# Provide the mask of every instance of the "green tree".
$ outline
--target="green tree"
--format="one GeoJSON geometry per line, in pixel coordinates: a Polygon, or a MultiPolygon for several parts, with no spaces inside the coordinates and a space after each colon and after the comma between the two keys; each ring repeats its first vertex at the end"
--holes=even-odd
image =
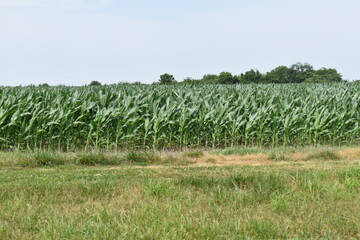
{"type": "Polygon", "coordinates": [[[336,71],[338,70],[331,68],[322,68],[318,70],[315,70],[310,77],[306,79],[306,82],[315,82],[319,83],[330,82],[340,82],[343,80],[341,74],[336,71]]]}
{"type": "Polygon", "coordinates": [[[239,78],[239,82],[242,83],[246,84],[247,83],[259,83],[263,82],[263,78],[264,78],[263,74],[262,74],[257,70],[251,69],[251,70],[241,74],[238,78],[239,78]]]}
{"type": "Polygon", "coordinates": [[[296,73],[295,73],[294,69],[290,68],[286,66],[279,66],[266,74],[265,78],[265,82],[270,83],[290,83],[295,82],[296,73]]]}
{"type": "Polygon", "coordinates": [[[176,82],[176,81],[173,75],[166,73],[164,74],[162,74],[159,79],[159,83],[162,84],[171,84],[176,82]]]}
{"type": "Polygon", "coordinates": [[[201,82],[199,80],[189,77],[185,78],[182,82],[184,84],[198,84],[201,82]]]}
{"type": "Polygon", "coordinates": [[[219,77],[215,74],[207,74],[203,76],[202,79],[198,80],[202,83],[207,84],[216,84],[217,82],[217,78],[219,77]]]}
{"type": "Polygon", "coordinates": [[[292,72],[293,70],[294,77],[293,81],[297,83],[299,83],[303,82],[310,77],[311,77],[314,71],[314,67],[307,63],[299,63],[293,64],[291,67],[292,72]]]}
{"type": "Polygon", "coordinates": [[[98,81],[95,80],[91,81],[92,82],[88,85],[91,86],[101,86],[102,84],[98,81]]]}
{"type": "Polygon", "coordinates": [[[217,78],[217,83],[220,84],[234,84],[238,83],[238,78],[234,77],[230,72],[221,72],[217,78]]]}

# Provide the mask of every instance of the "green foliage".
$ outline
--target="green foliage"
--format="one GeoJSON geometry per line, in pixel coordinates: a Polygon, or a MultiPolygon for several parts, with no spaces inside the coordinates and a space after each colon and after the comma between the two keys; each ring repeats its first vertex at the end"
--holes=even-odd
{"type": "Polygon", "coordinates": [[[98,81],[95,80],[91,81],[92,82],[88,85],[91,86],[101,86],[102,84],[98,81]]]}
{"type": "Polygon", "coordinates": [[[265,82],[270,83],[289,83],[294,82],[296,72],[295,71],[295,70],[286,66],[280,66],[267,73],[265,77],[265,82]]]}
{"type": "Polygon", "coordinates": [[[252,83],[260,83],[264,82],[264,78],[263,74],[262,74],[257,70],[255,70],[251,69],[253,70],[248,71],[243,74],[240,75],[239,80],[240,83],[245,83],[243,84],[252,83]]]}
{"type": "Polygon", "coordinates": [[[202,79],[198,80],[202,83],[207,84],[213,84],[217,83],[218,76],[215,74],[208,74],[204,75],[202,79]]]}
{"type": "Polygon", "coordinates": [[[312,72],[312,74],[304,81],[306,82],[310,82],[314,83],[315,82],[319,83],[334,82],[340,82],[342,81],[342,77],[341,74],[338,73],[336,69],[329,69],[323,68],[312,72]]]}
{"type": "Polygon", "coordinates": [[[156,197],[159,197],[173,194],[175,189],[170,186],[166,182],[153,180],[149,180],[145,191],[144,192],[148,195],[156,197]]]}
{"type": "Polygon", "coordinates": [[[221,72],[217,78],[217,83],[220,84],[233,84],[238,83],[238,79],[235,77],[229,72],[221,72]]]}
{"type": "Polygon", "coordinates": [[[186,78],[180,83],[187,84],[195,84],[199,81],[193,78],[189,77],[187,78],[186,78]]]}
{"type": "Polygon", "coordinates": [[[6,150],[17,149],[90,150],[95,149],[113,149],[206,147],[221,148],[261,146],[332,144],[350,143],[358,141],[360,134],[360,84],[342,82],[333,84],[245,85],[228,86],[222,85],[178,85],[174,86],[122,85],[94,87],[0,87],[0,149],[6,150]]]}
{"type": "Polygon", "coordinates": [[[176,81],[173,75],[171,75],[167,73],[163,74],[162,74],[159,79],[159,83],[162,84],[171,84],[176,82],[176,81]]]}
{"type": "Polygon", "coordinates": [[[187,78],[181,83],[188,84],[235,84],[242,83],[240,84],[259,83],[299,83],[308,82],[315,83],[338,82],[342,82],[342,76],[338,73],[336,69],[326,68],[322,68],[316,71],[311,64],[305,63],[299,63],[299,62],[289,66],[279,66],[264,75],[257,70],[252,69],[243,73],[238,76],[234,76],[229,72],[223,72],[218,75],[212,74],[205,75],[202,79],[197,80],[192,78],[187,78]]]}
{"type": "Polygon", "coordinates": [[[82,165],[92,166],[97,165],[117,165],[123,163],[123,160],[118,157],[114,156],[107,156],[106,154],[102,153],[85,153],[83,154],[79,154],[76,158],[76,163],[82,165]]]}
{"type": "Polygon", "coordinates": [[[305,81],[309,78],[313,76],[314,71],[314,67],[307,63],[301,64],[303,63],[296,63],[291,66],[291,68],[294,73],[294,80],[293,78],[292,82],[300,83],[305,81]]]}

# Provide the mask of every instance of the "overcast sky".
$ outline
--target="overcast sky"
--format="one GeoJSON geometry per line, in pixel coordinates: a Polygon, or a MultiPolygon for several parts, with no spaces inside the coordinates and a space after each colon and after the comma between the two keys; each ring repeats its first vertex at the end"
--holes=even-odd
{"type": "Polygon", "coordinates": [[[146,83],[157,81],[160,74],[167,72],[173,74],[178,81],[188,77],[200,78],[207,73],[216,73],[227,71],[237,74],[253,68],[266,72],[280,65],[290,65],[297,62],[308,62],[316,68],[325,67],[336,68],[347,80],[360,79],[360,0],[180,0],[40,0],[0,0],[0,85],[22,85],[46,83],[52,84],[83,85],[95,79],[103,83],[129,82],[140,81],[146,83]]]}

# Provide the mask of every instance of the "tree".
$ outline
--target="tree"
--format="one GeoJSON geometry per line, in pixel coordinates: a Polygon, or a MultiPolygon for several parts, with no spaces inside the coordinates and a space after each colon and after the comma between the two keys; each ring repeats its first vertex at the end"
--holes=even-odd
{"type": "Polygon", "coordinates": [[[159,82],[161,84],[168,84],[175,83],[176,81],[173,75],[171,75],[167,73],[164,73],[166,74],[162,74],[160,77],[159,82]]]}
{"type": "Polygon", "coordinates": [[[315,82],[319,83],[328,82],[340,82],[343,80],[341,74],[338,73],[336,69],[330,68],[322,68],[318,70],[316,70],[314,71],[311,76],[307,79],[306,78],[306,82],[315,82]]]}
{"type": "Polygon", "coordinates": [[[98,81],[95,80],[91,81],[92,82],[88,85],[91,86],[101,86],[102,84],[98,81]]]}
{"type": "Polygon", "coordinates": [[[303,63],[296,63],[291,66],[292,71],[293,69],[294,78],[294,82],[299,83],[303,82],[310,77],[311,77],[314,70],[313,66],[307,63],[301,64],[303,63]]]}
{"type": "Polygon", "coordinates": [[[188,77],[184,79],[182,83],[185,84],[198,84],[201,82],[199,80],[189,77],[188,77]]]}
{"type": "Polygon", "coordinates": [[[262,74],[257,70],[251,69],[251,70],[244,73],[244,74],[242,73],[239,77],[239,82],[242,83],[246,84],[247,83],[261,83],[263,80],[263,74],[262,74]]]}
{"type": "Polygon", "coordinates": [[[219,77],[215,74],[207,74],[203,76],[201,80],[200,78],[200,82],[204,84],[216,84],[217,82],[217,78],[219,77]]]}
{"type": "Polygon", "coordinates": [[[266,74],[265,78],[265,82],[270,83],[290,83],[295,82],[296,73],[295,73],[294,69],[292,69],[286,66],[279,66],[266,74]]]}
{"type": "Polygon", "coordinates": [[[238,83],[238,79],[235,77],[229,72],[221,72],[217,78],[217,83],[220,84],[233,84],[238,83]]]}

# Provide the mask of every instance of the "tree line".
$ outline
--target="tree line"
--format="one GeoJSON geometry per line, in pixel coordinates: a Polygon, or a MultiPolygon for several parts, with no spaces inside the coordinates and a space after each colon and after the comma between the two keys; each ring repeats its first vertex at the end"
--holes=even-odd
{"type": "MultiPolygon", "coordinates": [[[[316,69],[311,65],[307,63],[295,63],[289,67],[282,65],[275,68],[269,72],[263,73],[255,69],[252,69],[238,75],[235,75],[229,72],[222,72],[219,74],[207,74],[199,79],[189,77],[184,79],[181,81],[177,81],[173,75],[168,73],[161,74],[157,81],[152,84],[249,84],[253,83],[257,84],[272,83],[317,83],[338,82],[345,81],[340,73],[335,68],[324,68],[316,69]]],[[[128,85],[140,85],[144,84],[138,81],[133,83],[123,82],[116,83],[115,85],[121,84],[128,85]]],[[[103,84],[95,79],[86,86],[100,86],[103,84]]],[[[38,85],[46,88],[49,84],[46,83],[38,85]]]]}
{"type": "Polygon", "coordinates": [[[187,78],[179,82],[171,74],[167,73],[161,75],[157,83],[158,84],[238,84],[261,83],[296,83],[309,82],[314,83],[337,82],[343,81],[342,75],[334,68],[324,68],[316,69],[311,65],[307,63],[297,63],[290,66],[279,66],[267,73],[262,73],[257,70],[253,69],[239,75],[234,75],[229,72],[222,72],[218,75],[214,74],[206,74],[201,79],[187,78]]]}

